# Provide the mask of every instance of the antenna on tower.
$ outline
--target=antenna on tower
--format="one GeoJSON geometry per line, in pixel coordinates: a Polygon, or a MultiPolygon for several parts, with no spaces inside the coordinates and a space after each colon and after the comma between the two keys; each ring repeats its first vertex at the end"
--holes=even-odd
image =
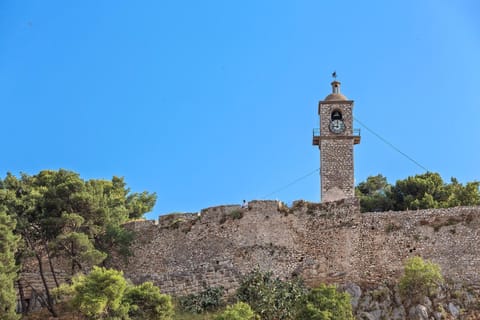
{"type": "Polygon", "coordinates": [[[337,77],[336,71],[335,70],[332,74],[332,76],[334,79],[335,81],[337,77]]]}

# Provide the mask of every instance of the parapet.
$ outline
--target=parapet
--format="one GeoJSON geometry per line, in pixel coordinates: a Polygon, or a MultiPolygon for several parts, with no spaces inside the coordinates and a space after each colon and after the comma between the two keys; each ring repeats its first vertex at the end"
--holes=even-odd
{"type": "Polygon", "coordinates": [[[200,218],[202,223],[217,223],[221,221],[222,217],[223,217],[230,214],[234,212],[243,210],[240,205],[224,205],[220,206],[216,206],[203,209],[200,213],[200,218]]]}
{"type": "Polygon", "coordinates": [[[291,207],[280,201],[276,200],[253,200],[248,203],[248,207],[244,208],[239,205],[227,205],[215,206],[203,209],[198,213],[173,213],[159,216],[158,220],[140,220],[131,221],[125,224],[128,229],[140,232],[156,228],[176,228],[184,224],[194,224],[197,222],[204,224],[223,224],[228,217],[234,217],[238,218],[246,214],[260,216],[265,215],[267,216],[275,212],[283,215],[294,214],[307,214],[321,217],[338,218],[351,217],[360,212],[359,202],[357,198],[348,198],[330,202],[316,203],[300,200],[294,201],[291,207]]]}
{"type": "Polygon", "coordinates": [[[169,228],[175,225],[186,221],[190,221],[195,220],[198,218],[198,214],[192,213],[174,213],[166,215],[160,216],[159,215],[158,222],[159,227],[167,227],[169,228]]]}

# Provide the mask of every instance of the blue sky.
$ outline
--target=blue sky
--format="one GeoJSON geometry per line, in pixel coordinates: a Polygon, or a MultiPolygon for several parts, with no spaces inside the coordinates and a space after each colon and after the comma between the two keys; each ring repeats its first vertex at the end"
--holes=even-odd
{"type": "MultiPolygon", "coordinates": [[[[319,173],[310,175],[287,188],[282,188],[319,167],[319,150],[311,145],[312,128],[318,127],[317,105],[330,91],[331,73],[336,70],[345,95],[355,101],[354,114],[360,121],[431,171],[438,172],[447,180],[453,175],[463,182],[480,179],[480,2],[435,0],[378,1],[38,1],[2,0],[0,4],[0,98],[2,143],[0,174],[25,172],[33,175],[43,169],[69,169],[80,173],[84,179],[123,176],[133,191],[147,190],[158,194],[157,205],[149,217],[172,212],[194,212],[206,207],[264,198],[283,200],[288,203],[297,199],[319,201],[319,173]]],[[[362,143],[355,147],[355,178],[358,183],[381,172],[392,182],[424,171],[356,123],[362,130],[362,143]]]]}

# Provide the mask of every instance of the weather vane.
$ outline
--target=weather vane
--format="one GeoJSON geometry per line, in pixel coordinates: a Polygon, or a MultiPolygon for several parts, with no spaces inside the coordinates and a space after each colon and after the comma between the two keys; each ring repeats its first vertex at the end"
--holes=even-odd
{"type": "Polygon", "coordinates": [[[335,70],[332,74],[332,76],[336,82],[337,75],[335,70]]]}

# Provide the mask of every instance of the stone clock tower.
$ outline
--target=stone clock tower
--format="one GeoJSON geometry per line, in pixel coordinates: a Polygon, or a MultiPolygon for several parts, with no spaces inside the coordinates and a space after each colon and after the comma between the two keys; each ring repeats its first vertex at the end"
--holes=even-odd
{"type": "Polygon", "coordinates": [[[335,79],[332,83],[332,93],[328,95],[325,99],[319,102],[318,112],[320,119],[320,129],[314,129],[313,140],[313,145],[318,145],[320,150],[320,172],[321,194],[321,202],[327,202],[347,198],[354,197],[354,172],[353,145],[360,143],[360,138],[359,131],[353,129],[353,100],[347,99],[344,95],[340,93],[340,83],[335,79]]]}

